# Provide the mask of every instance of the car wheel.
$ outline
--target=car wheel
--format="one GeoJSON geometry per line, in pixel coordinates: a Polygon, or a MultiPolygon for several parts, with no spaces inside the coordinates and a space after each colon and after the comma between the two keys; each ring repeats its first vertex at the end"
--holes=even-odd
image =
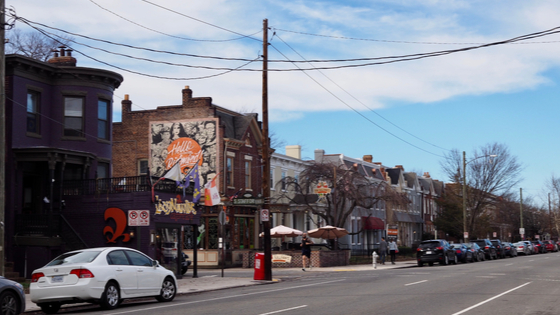
{"type": "Polygon", "coordinates": [[[107,284],[103,293],[100,300],[100,304],[103,309],[107,309],[108,310],[117,308],[120,303],[119,304],[120,298],[120,294],[118,285],[114,282],[112,281],[107,284]]]}
{"type": "Polygon", "coordinates": [[[446,253],[444,256],[444,259],[439,263],[442,265],[448,265],[449,263],[449,259],[446,253]]]}
{"type": "Polygon", "coordinates": [[[163,281],[162,286],[160,293],[156,298],[158,301],[163,302],[169,302],[173,300],[176,294],[177,290],[176,284],[175,283],[172,278],[168,277],[163,281]]]}
{"type": "Polygon", "coordinates": [[[2,315],[16,315],[20,313],[21,311],[17,308],[19,308],[19,301],[14,293],[9,291],[5,291],[0,297],[1,309],[2,315]]]}
{"type": "Polygon", "coordinates": [[[419,267],[423,267],[424,263],[419,261],[417,263],[419,267]]]}
{"type": "Polygon", "coordinates": [[[38,305],[44,313],[49,314],[54,314],[58,312],[61,306],[61,304],[57,303],[47,303],[43,304],[38,304],[38,305]]]}
{"type": "Polygon", "coordinates": [[[456,265],[457,265],[458,260],[456,255],[454,255],[453,264],[456,265]]]}

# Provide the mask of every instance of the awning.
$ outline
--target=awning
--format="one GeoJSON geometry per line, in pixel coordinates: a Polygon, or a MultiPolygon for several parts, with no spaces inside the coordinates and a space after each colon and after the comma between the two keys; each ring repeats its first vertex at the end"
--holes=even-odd
{"type": "Polygon", "coordinates": [[[384,228],[384,223],[380,218],[374,217],[362,217],[363,227],[363,229],[368,230],[376,230],[374,229],[383,230],[384,228]]]}

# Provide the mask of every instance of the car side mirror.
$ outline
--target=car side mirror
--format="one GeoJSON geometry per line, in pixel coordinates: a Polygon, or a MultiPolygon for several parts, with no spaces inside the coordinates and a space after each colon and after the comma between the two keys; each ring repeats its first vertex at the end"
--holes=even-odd
{"type": "Polygon", "coordinates": [[[153,260],[152,263],[152,267],[157,267],[159,264],[160,263],[156,260],[153,260]]]}

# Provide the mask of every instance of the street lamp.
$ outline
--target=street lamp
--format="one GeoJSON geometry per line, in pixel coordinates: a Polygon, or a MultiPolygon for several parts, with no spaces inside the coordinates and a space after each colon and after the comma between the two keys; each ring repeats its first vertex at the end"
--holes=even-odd
{"type": "Polygon", "coordinates": [[[467,223],[466,201],[466,165],[471,162],[481,158],[488,157],[494,157],[498,156],[493,154],[491,155],[486,155],[478,157],[475,158],[467,162],[466,159],[466,153],[467,152],[463,151],[463,203],[463,232],[464,230],[463,242],[466,243],[468,238],[467,223]]]}

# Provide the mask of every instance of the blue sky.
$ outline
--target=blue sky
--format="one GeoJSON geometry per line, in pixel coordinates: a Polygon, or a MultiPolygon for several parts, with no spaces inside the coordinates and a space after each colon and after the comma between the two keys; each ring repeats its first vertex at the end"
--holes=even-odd
{"type": "MultiPolygon", "coordinates": [[[[323,149],[328,153],[341,153],[356,159],[370,153],[374,160],[389,166],[403,165],[406,171],[428,172],[436,179],[448,181],[440,167],[442,156],[450,149],[470,152],[489,143],[497,142],[506,145],[523,166],[521,187],[525,198],[532,197],[540,203],[547,195],[546,184],[553,175],[560,176],[558,137],[559,97],[560,35],[553,34],[516,44],[502,45],[418,60],[381,65],[314,71],[269,72],[269,104],[270,128],[277,138],[285,143],[302,145],[304,158],[312,158],[315,149],[323,149]]],[[[440,1],[436,0],[408,1],[265,1],[222,1],[62,0],[46,2],[42,0],[6,0],[20,17],[71,32],[114,42],[162,50],[209,56],[256,59],[262,52],[262,20],[269,19],[269,59],[281,60],[342,59],[394,56],[468,47],[503,40],[560,26],[558,1],[440,1]],[[238,39],[240,35],[254,35],[250,38],[238,39]]],[[[261,76],[260,72],[211,70],[155,64],[109,54],[73,43],[79,66],[104,68],[121,74],[126,78],[115,94],[115,120],[120,121],[120,100],[129,93],[135,110],[180,104],[182,87],[189,85],[195,97],[212,97],[215,104],[237,111],[261,111],[261,76]],[[184,78],[217,75],[211,78],[196,80],[167,80],[130,73],[89,59],[81,53],[121,68],[154,76],[184,78]]],[[[151,53],[97,42],[74,36],[76,41],[128,55],[199,66],[233,68],[242,66],[245,62],[183,57],[151,53]]],[[[270,63],[270,69],[294,69],[295,65],[288,63],[270,63]]],[[[257,60],[242,69],[261,69],[261,63],[257,60]]],[[[312,63],[314,67],[342,65],[338,63],[312,63]]],[[[15,28],[26,31],[30,28],[19,20],[15,28]]],[[[312,68],[309,64],[301,63],[300,67],[312,68]]]]}

